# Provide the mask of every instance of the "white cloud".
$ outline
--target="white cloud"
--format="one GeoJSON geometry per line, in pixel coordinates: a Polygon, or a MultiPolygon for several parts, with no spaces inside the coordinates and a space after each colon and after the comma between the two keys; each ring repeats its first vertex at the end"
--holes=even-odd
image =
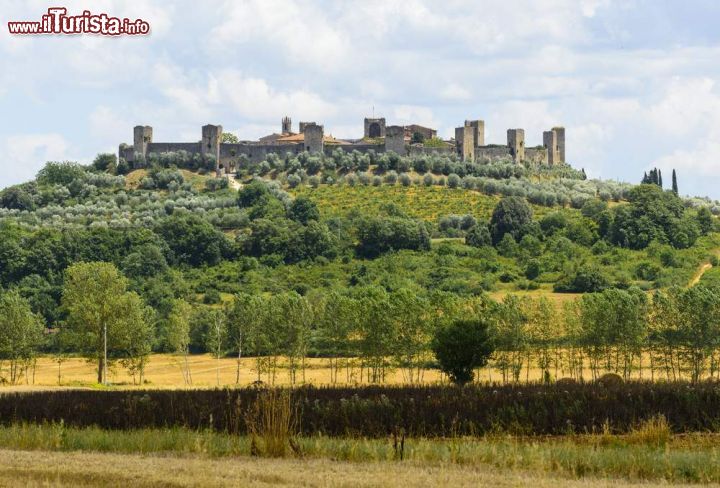
{"type": "Polygon", "coordinates": [[[7,136],[2,139],[2,151],[0,151],[0,165],[2,165],[2,174],[0,181],[1,185],[15,184],[33,178],[38,170],[42,168],[47,161],[54,160],[61,161],[67,159],[69,145],[62,135],[55,133],[46,133],[42,134],[18,134],[7,136]]]}
{"type": "Polygon", "coordinates": [[[441,97],[447,100],[463,101],[472,99],[472,95],[470,91],[461,85],[453,82],[447,85],[442,89],[441,93],[441,97]]]}

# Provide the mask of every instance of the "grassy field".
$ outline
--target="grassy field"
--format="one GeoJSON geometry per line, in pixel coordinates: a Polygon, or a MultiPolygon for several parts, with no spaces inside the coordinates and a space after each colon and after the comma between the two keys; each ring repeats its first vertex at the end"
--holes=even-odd
{"type": "Polygon", "coordinates": [[[433,486],[474,487],[478,486],[511,487],[533,486],[537,488],[573,487],[644,486],[648,484],[614,480],[584,479],[580,480],[564,479],[548,474],[531,474],[520,471],[501,470],[485,467],[451,466],[430,466],[406,463],[353,463],[328,460],[264,459],[247,458],[215,459],[188,457],[149,456],[134,454],[106,454],[87,452],[62,452],[0,450],[0,487],[45,487],[49,486],[68,487],[103,486],[161,487],[290,486],[323,487],[358,487],[433,486]]]}
{"type": "Polygon", "coordinates": [[[475,486],[489,484],[495,486],[559,485],[575,486],[577,481],[594,486],[623,485],[629,482],[644,481],[679,483],[704,483],[720,481],[720,457],[717,437],[709,435],[665,436],[663,430],[641,430],[626,436],[597,435],[539,439],[502,437],[445,439],[440,440],[406,438],[402,451],[395,448],[394,439],[365,439],[313,437],[297,439],[297,453],[286,459],[249,458],[251,442],[248,438],[204,431],[170,430],[108,431],[95,428],[72,429],[57,425],[44,426],[14,425],[0,428],[0,479],[11,484],[55,484],[66,485],[129,484],[133,486],[193,486],[201,481],[206,486],[222,486],[244,482],[269,485],[284,484],[315,486],[415,486],[444,483],[453,486],[475,486]]]}

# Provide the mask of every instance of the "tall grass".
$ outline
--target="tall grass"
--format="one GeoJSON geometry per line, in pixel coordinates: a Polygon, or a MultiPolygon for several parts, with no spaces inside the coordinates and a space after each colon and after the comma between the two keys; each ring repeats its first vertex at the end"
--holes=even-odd
{"type": "Polygon", "coordinates": [[[298,454],[299,449],[293,438],[297,433],[297,406],[293,401],[289,390],[270,389],[261,392],[256,398],[253,406],[246,415],[247,428],[251,438],[252,454],[260,454],[270,457],[285,457],[291,448],[298,454]],[[258,446],[257,439],[262,439],[262,447],[258,446]]]}

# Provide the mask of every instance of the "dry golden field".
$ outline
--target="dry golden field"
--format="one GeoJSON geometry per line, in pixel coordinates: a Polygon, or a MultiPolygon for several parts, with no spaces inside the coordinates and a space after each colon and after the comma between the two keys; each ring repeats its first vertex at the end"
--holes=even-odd
{"type": "Polygon", "coordinates": [[[343,462],[320,459],[262,459],[243,457],[217,460],[195,457],[152,456],[128,454],[106,454],[83,452],[60,452],[0,450],[0,487],[24,486],[28,487],[67,486],[177,487],[194,486],[213,487],[236,486],[263,486],[352,487],[436,486],[471,487],[483,486],[506,487],[611,487],[650,486],[645,483],[632,483],[628,481],[586,478],[575,480],[565,479],[548,474],[499,469],[485,466],[427,465],[416,463],[369,462],[365,463],[343,462]]]}
{"type": "MultiPolygon", "coordinates": [[[[255,358],[245,358],[241,359],[240,380],[237,384],[237,359],[223,358],[218,360],[207,354],[190,356],[188,360],[192,378],[192,385],[184,385],[181,367],[183,357],[166,354],[152,354],[149,359],[145,371],[144,382],[141,386],[136,378],[136,385],[132,377],[118,362],[109,369],[109,381],[114,387],[129,388],[137,387],[150,388],[197,388],[221,386],[248,386],[258,379],[255,358]]],[[[88,387],[96,386],[96,365],[81,358],[67,358],[61,363],[59,371],[57,362],[51,357],[40,357],[34,371],[30,369],[27,378],[22,378],[19,384],[12,386],[0,386],[0,392],[21,390],[88,387]]],[[[330,370],[326,359],[308,358],[306,362],[304,377],[301,369],[296,372],[296,385],[309,384],[317,386],[331,384],[330,370]]],[[[338,375],[337,385],[359,385],[368,384],[366,369],[362,379],[359,359],[350,359],[351,368],[342,368],[338,375]]],[[[291,384],[290,371],[283,359],[279,361],[274,380],[265,373],[260,376],[263,383],[281,386],[291,384]]],[[[395,368],[386,370],[384,385],[410,384],[406,369],[395,368]]],[[[488,366],[477,372],[476,379],[482,382],[502,380],[501,371],[488,366]]],[[[421,372],[420,383],[436,383],[446,380],[438,370],[426,369],[421,372]]],[[[528,374],[524,367],[520,381],[534,381],[542,379],[542,370],[532,366],[528,374]]],[[[645,357],[642,378],[650,379],[649,360],[645,357]]],[[[553,378],[560,378],[568,376],[565,372],[551,368],[553,378]]],[[[586,380],[591,378],[591,372],[587,367],[584,373],[586,380]]],[[[642,377],[637,370],[632,377],[642,377]]]]}

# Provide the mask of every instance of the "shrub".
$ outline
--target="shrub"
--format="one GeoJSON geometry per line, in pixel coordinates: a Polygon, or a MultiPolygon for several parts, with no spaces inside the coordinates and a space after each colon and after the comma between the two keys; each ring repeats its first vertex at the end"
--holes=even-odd
{"type": "Polygon", "coordinates": [[[432,345],[432,349],[440,365],[440,369],[447,374],[453,383],[463,385],[474,380],[474,369],[485,366],[494,349],[490,333],[491,328],[489,323],[482,319],[475,320],[464,320],[453,322],[450,326],[439,328],[436,333],[432,345]]]}
{"type": "Polygon", "coordinates": [[[487,225],[481,224],[476,224],[468,230],[465,239],[465,243],[470,246],[477,247],[490,246],[492,242],[489,230],[488,231],[487,225]]]}
{"type": "Polygon", "coordinates": [[[302,181],[301,177],[296,174],[292,174],[287,177],[287,181],[288,185],[290,188],[294,188],[298,186],[302,181]]]}
{"type": "Polygon", "coordinates": [[[448,185],[448,187],[453,188],[457,188],[459,187],[461,182],[460,178],[457,174],[453,173],[451,173],[448,177],[447,181],[448,185]]]}
{"type": "Polygon", "coordinates": [[[385,178],[385,182],[391,185],[392,185],[396,184],[398,176],[396,172],[392,170],[386,173],[385,178]]]}

